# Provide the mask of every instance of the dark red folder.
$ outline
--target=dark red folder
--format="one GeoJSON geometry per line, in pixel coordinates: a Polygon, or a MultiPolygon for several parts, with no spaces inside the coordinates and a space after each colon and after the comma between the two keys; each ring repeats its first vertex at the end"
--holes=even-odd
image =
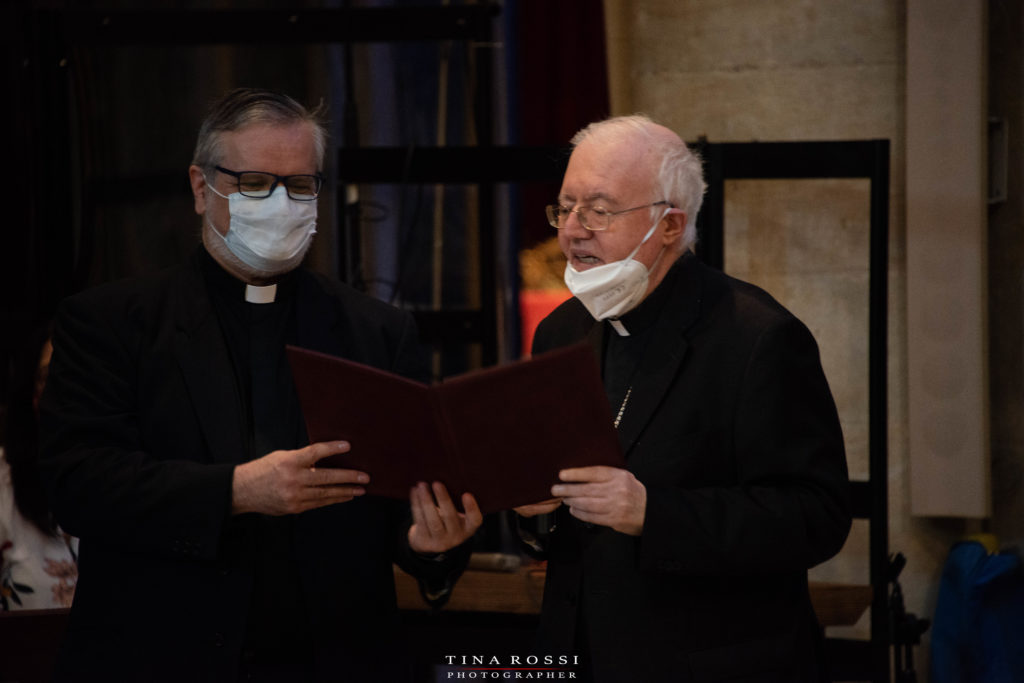
{"type": "Polygon", "coordinates": [[[594,465],[625,466],[593,351],[587,344],[579,344],[500,366],[470,372],[430,386],[368,366],[300,348],[287,348],[310,442],[341,440],[350,442],[352,451],[320,461],[322,465],[359,469],[370,474],[369,493],[407,500],[410,488],[420,481],[442,481],[457,504],[462,492],[472,492],[485,513],[549,499],[551,486],[558,481],[557,472],[563,468],[594,465]]]}

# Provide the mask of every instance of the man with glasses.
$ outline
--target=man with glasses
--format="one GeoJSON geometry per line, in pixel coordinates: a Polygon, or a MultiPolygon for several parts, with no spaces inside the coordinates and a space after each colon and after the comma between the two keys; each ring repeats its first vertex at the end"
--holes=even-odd
{"type": "Polygon", "coordinates": [[[401,681],[406,671],[396,637],[397,613],[391,562],[418,576],[428,598],[441,601],[468,558],[467,540],[482,521],[474,500],[467,493],[460,513],[440,483],[413,488],[410,505],[365,496],[366,472],[316,466],[322,458],[360,448],[359,443],[308,443],[285,352],[287,342],[423,379],[412,317],[299,266],[314,237],[326,137],[318,118],[286,95],[242,88],[220,99],[202,125],[189,173],[196,212],[202,216],[202,245],[183,266],[137,280],[111,284],[69,298],[57,316],[52,367],[42,404],[43,442],[42,468],[60,524],[81,539],[80,581],[57,671],[56,680],[281,681],[401,681]]]}
{"type": "Polygon", "coordinates": [[[821,660],[821,632],[809,599],[806,569],[831,557],[842,547],[850,526],[847,472],[839,420],[813,338],[805,326],[763,291],[703,265],[692,252],[704,186],[700,161],[673,132],[640,115],[595,123],[577,133],[557,203],[546,209],[567,260],[565,279],[574,296],[541,322],[534,338],[534,354],[586,339],[600,357],[604,383],[627,468],[591,467],[563,470],[549,500],[518,508],[521,536],[531,549],[549,560],[538,643],[543,655],[580,655],[581,678],[597,681],[826,681],[821,660]]]}

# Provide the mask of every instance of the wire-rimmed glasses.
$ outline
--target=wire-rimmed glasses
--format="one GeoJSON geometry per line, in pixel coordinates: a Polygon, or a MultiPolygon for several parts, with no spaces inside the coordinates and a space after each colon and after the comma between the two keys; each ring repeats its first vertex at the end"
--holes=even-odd
{"type": "Polygon", "coordinates": [[[672,205],[666,199],[648,204],[617,211],[609,211],[599,206],[566,207],[558,204],[545,206],[545,210],[549,224],[556,229],[563,229],[566,225],[570,214],[575,213],[581,225],[589,231],[604,231],[610,228],[612,219],[617,216],[642,209],[662,205],[672,205]]]}

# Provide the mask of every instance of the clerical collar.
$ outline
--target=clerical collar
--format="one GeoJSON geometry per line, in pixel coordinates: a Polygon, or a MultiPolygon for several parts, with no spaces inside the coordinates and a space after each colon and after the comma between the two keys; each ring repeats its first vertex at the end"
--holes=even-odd
{"type": "Polygon", "coordinates": [[[227,272],[204,248],[200,247],[200,258],[201,266],[211,290],[226,301],[231,302],[258,304],[267,304],[274,303],[290,296],[294,288],[293,271],[285,274],[274,284],[263,286],[249,285],[227,272]]]}
{"type": "Polygon", "coordinates": [[[681,270],[680,265],[689,255],[688,253],[677,259],[658,286],[636,307],[617,319],[606,320],[618,336],[626,337],[641,333],[650,328],[658,319],[664,306],[668,299],[673,288],[673,284],[681,270]]]}
{"type": "Polygon", "coordinates": [[[630,336],[630,332],[626,328],[624,324],[618,319],[609,319],[608,321],[611,326],[619,336],[630,336]]]}
{"type": "Polygon", "coordinates": [[[272,303],[275,301],[277,290],[277,284],[273,284],[266,286],[259,286],[247,284],[245,290],[245,301],[250,303],[259,304],[272,303]]]}

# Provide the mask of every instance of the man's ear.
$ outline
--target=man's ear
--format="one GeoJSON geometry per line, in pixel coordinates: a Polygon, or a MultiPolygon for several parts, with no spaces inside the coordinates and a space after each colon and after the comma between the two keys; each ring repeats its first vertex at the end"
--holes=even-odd
{"type": "Polygon", "coordinates": [[[189,173],[190,184],[194,199],[194,208],[196,213],[200,215],[204,214],[206,210],[207,194],[207,183],[202,169],[198,166],[190,164],[189,173]]]}
{"type": "Polygon", "coordinates": [[[670,245],[678,242],[681,238],[686,228],[687,216],[684,212],[678,209],[674,209],[662,219],[667,223],[665,230],[662,234],[662,241],[664,245],[670,245]]]}

